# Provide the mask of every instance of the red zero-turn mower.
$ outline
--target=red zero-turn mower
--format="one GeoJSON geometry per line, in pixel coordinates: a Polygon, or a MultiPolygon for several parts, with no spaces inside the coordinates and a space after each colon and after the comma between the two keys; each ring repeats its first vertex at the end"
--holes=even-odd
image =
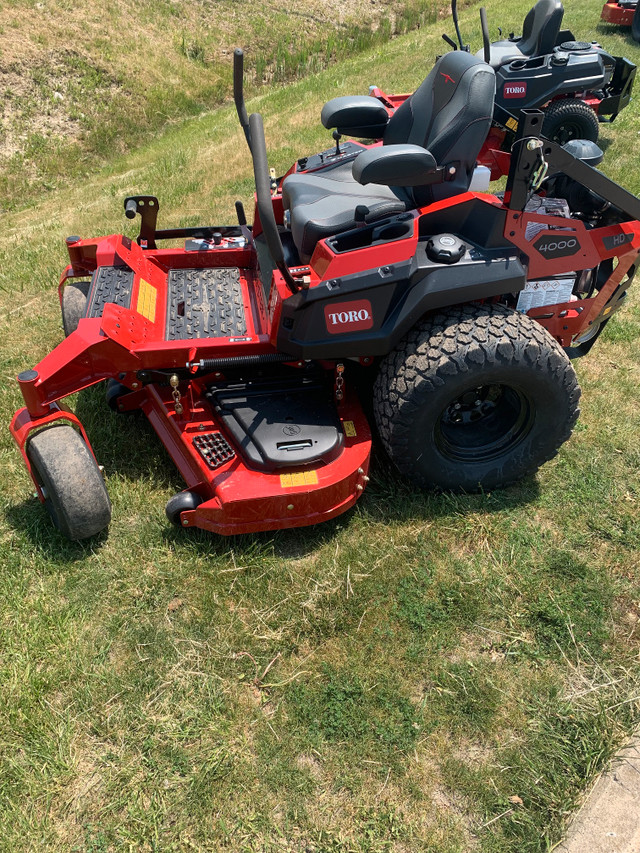
{"type": "MultiPolygon", "coordinates": [[[[577,41],[571,31],[561,29],[565,9],[559,0],[539,0],[524,19],[522,36],[491,43],[485,9],[480,10],[484,46],[476,55],[489,63],[496,73],[496,93],[492,128],[478,156],[479,162],[490,169],[492,178],[496,179],[505,167],[503,152],[510,152],[523,110],[540,108],[544,114],[542,135],[561,145],[573,139],[598,140],[600,122],[611,123],[629,103],[637,69],[634,63],[623,57],[612,56],[596,43],[577,41]]],[[[371,87],[370,95],[377,98],[390,115],[406,99],[407,95],[388,95],[376,87],[371,87]]],[[[463,43],[457,16],[457,0],[452,0],[452,16],[458,43],[444,34],[443,39],[454,49],[469,51],[469,46],[463,43]]],[[[330,116],[323,113],[322,121],[328,128],[330,116]]]]}
{"type": "Polygon", "coordinates": [[[605,22],[622,26],[630,26],[632,37],[636,42],[640,42],[640,7],[637,0],[611,0],[604,4],[601,14],[601,19],[605,22]]]}
{"type": "MultiPolygon", "coordinates": [[[[603,156],[595,144],[572,141],[566,148],[541,139],[542,113],[523,114],[503,197],[469,190],[477,158],[491,125],[496,72],[483,61],[459,50],[441,57],[420,88],[394,112],[377,147],[338,139],[329,150],[298,160],[282,180],[269,175],[261,116],[247,116],[242,95],[242,51],[235,51],[235,101],[253,159],[257,204],[252,228],[237,202],[238,225],[156,231],[157,199],[148,195],[125,199],[126,215],[141,215],[140,237],[67,238],[70,263],[61,276],[60,293],[66,338],[34,368],[18,375],[26,406],[15,414],[10,427],[41,498],[59,529],[73,539],[91,536],[109,524],[111,510],[103,479],[82,424],[59,400],[106,379],[108,403],[117,411],[143,410],[179,469],[187,488],[169,501],[166,513],[175,524],[229,534],[310,525],[336,516],[352,506],[366,487],[371,447],[371,429],[361,406],[371,409],[381,443],[399,470],[419,486],[461,490],[492,489],[532,473],[559,450],[577,420],[580,391],[569,355],[586,353],[621,302],[633,275],[640,246],[640,201],[590,166],[603,156]],[[158,248],[161,240],[184,238],[184,248],[158,248]]],[[[376,118],[356,104],[348,123],[356,129],[376,118]]]]}

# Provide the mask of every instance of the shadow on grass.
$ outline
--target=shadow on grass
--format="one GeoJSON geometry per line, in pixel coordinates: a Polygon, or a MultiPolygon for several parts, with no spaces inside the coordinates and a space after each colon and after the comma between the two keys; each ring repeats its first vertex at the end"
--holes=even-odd
{"type": "Polygon", "coordinates": [[[603,21],[601,18],[595,28],[595,32],[599,36],[609,37],[616,35],[626,39],[630,44],[635,46],[636,44],[631,35],[631,27],[603,21]]]}
{"type": "Polygon", "coordinates": [[[54,560],[65,564],[69,564],[81,561],[98,550],[107,542],[108,530],[103,531],[87,540],[79,541],[70,541],[55,528],[47,511],[37,498],[33,497],[6,508],[3,514],[9,526],[28,540],[34,548],[54,560]]]}
{"type": "Polygon", "coordinates": [[[600,149],[605,153],[612,144],[612,140],[607,137],[602,137],[601,133],[603,128],[608,127],[611,123],[605,122],[600,124],[601,131],[599,135],[597,144],[600,149]]]}
{"type": "Polygon", "coordinates": [[[168,543],[187,546],[201,555],[220,555],[232,551],[238,556],[256,556],[257,552],[284,558],[302,558],[330,542],[343,530],[355,522],[354,516],[359,515],[361,523],[375,525],[391,523],[426,523],[480,512],[487,513],[504,512],[537,500],[540,490],[535,476],[531,476],[512,486],[489,493],[468,494],[426,492],[413,485],[398,474],[380,447],[374,444],[369,486],[354,508],[336,518],[318,525],[259,533],[222,537],[207,532],[168,527],[164,537],[168,543]]]}
{"type": "Polygon", "coordinates": [[[145,476],[151,477],[157,488],[181,490],[184,484],[173,462],[148,421],[141,412],[121,413],[113,412],[108,406],[105,399],[106,384],[102,383],[79,393],[75,410],[86,431],[97,459],[105,468],[108,475],[115,474],[126,479],[135,480],[145,476]]]}

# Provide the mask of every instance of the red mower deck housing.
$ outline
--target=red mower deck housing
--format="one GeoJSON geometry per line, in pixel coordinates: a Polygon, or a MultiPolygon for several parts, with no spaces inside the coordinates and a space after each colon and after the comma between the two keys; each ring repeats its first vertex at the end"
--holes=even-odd
{"type": "Polygon", "coordinates": [[[637,0],[618,0],[615,2],[611,1],[604,4],[601,14],[601,20],[607,23],[625,27],[630,27],[632,37],[636,42],[640,42],[640,9],[637,0]]]}
{"type": "Polygon", "coordinates": [[[604,22],[614,24],[620,26],[631,26],[637,5],[637,0],[628,0],[625,2],[608,2],[604,4],[601,14],[601,18],[604,22]]]}

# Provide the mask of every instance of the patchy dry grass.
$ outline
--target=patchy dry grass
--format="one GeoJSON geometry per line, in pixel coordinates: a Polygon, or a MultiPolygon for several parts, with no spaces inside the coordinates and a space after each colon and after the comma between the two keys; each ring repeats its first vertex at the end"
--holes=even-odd
{"type": "Polygon", "coordinates": [[[13,210],[73,181],[82,179],[117,153],[125,154],[177,122],[209,111],[231,97],[231,80],[228,69],[234,47],[241,46],[246,50],[247,82],[250,90],[303,77],[335,62],[435,20],[438,7],[436,0],[340,0],[301,0],[288,10],[272,0],[257,5],[237,0],[217,0],[216,4],[178,0],[115,0],[106,7],[90,0],[75,5],[64,0],[8,0],[0,10],[0,90],[3,94],[0,130],[0,206],[13,210]]]}
{"type": "MultiPolygon", "coordinates": [[[[176,470],[149,427],[106,411],[99,387],[72,400],[105,469],[115,514],[107,534],[87,544],[71,544],[54,532],[37,501],[7,430],[1,433],[0,552],[5,592],[0,613],[0,802],[0,847],[13,851],[219,850],[396,853],[533,853],[553,846],[571,809],[617,743],[637,720],[640,538],[639,426],[640,299],[632,288],[627,306],[612,321],[590,356],[577,365],[584,393],[582,418],[572,439],[538,476],[502,492],[467,497],[419,494],[402,482],[377,454],[368,490],[353,512],[322,527],[224,539],[168,527],[163,504],[181,485],[176,470]]],[[[123,227],[122,197],[137,191],[158,192],[166,226],[231,220],[234,198],[251,199],[250,163],[233,110],[225,108],[177,126],[80,182],[54,189],[36,205],[0,217],[0,362],[5,385],[1,406],[5,424],[21,401],[14,375],[41,358],[62,336],[55,286],[64,259],[64,235],[107,233],[123,227]]],[[[440,25],[409,34],[290,86],[256,94],[249,107],[264,112],[272,163],[281,172],[294,157],[324,146],[328,137],[317,121],[322,103],[333,95],[365,91],[370,83],[405,92],[424,77],[440,44],[440,25]]],[[[606,172],[639,192],[638,107],[635,100],[609,129],[606,172]]],[[[600,3],[590,0],[579,7],[567,1],[567,21],[581,38],[599,37],[612,52],[640,60],[640,50],[620,33],[582,28],[587,17],[597,22],[600,3]]],[[[489,0],[489,20],[515,30],[528,4],[503,9],[489,0]]],[[[477,9],[462,16],[468,40],[480,45],[477,9]]],[[[143,25],[133,20],[131,39],[143,25]]]]}

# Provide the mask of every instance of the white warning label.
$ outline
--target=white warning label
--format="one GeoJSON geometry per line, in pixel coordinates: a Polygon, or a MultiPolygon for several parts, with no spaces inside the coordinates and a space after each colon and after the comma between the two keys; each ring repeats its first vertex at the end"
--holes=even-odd
{"type": "Polygon", "coordinates": [[[554,305],[570,301],[575,278],[558,278],[556,279],[535,280],[527,281],[524,289],[520,292],[517,303],[517,310],[523,313],[527,313],[530,309],[550,305],[554,305]]]}

